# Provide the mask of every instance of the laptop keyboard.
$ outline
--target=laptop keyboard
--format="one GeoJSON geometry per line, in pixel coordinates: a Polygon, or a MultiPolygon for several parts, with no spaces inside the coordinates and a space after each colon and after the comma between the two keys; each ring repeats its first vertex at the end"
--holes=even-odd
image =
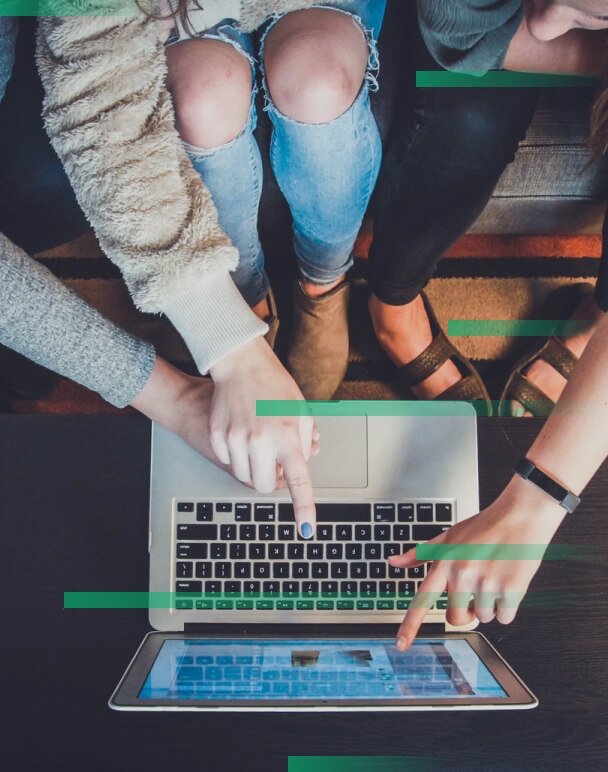
{"type": "MultiPolygon", "coordinates": [[[[231,612],[251,610],[352,612],[357,611],[390,611],[407,609],[426,573],[426,566],[404,569],[391,567],[386,560],[390,555],[400,554],[446,530],[453,523],[453,503],[432,501],[356,503],[318,502],[316,535],[310,540],[303,540],[297,533],[291,504],[177,500],[175,504],[175,609],[180,610],[200,609],[231,612]]],[[[435,608],[447,608],[446,598],[442,597],[435,602],[435,608]]]]}

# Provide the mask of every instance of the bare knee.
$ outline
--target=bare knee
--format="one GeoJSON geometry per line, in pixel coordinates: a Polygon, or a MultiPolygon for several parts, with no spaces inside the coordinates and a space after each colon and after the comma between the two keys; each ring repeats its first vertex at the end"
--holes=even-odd
{"type": "Polygon", "coordinates": [[[288,14],[275,25],[269,34],[265,45],[264,56],[266,75],[270,96],[279,111],[296,120],[308,123],[323,123],[334,119],[346,111],[356,98],[365,77],[368,58],[368,44],[362,31],[349,15],[329,9],[312,9],[288,14]]]}
{"type": "Polygon", "coordinates": [[[183,140],[195,146],[208,149],[224,145],[239,135],[248,121],[251,97],[251,68],[248,60],[229,44],[220,41],[207,39],[192,39],[170,46],[166,52],[169,72],[168,87],[172,95],[176,116],[176,126],[183,140]]]}

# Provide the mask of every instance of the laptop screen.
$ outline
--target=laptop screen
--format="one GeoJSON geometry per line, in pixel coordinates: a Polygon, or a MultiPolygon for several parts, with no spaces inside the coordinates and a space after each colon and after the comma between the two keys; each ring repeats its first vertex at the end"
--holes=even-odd
{"type": "Polygon", "coordinates": [[[502,698],[507,695],[469,643],[465,639],[438,638],[416,640],[407,652],[398,651],[391,640],[376,641],[351,639],[343,641],[285,639],[281,640],[207,640],[171,639],[165,640],[141,688],[138,699],[165,700],[310,700],[405,699],[446,698],[470,702],[475,699],[502,698]]]}

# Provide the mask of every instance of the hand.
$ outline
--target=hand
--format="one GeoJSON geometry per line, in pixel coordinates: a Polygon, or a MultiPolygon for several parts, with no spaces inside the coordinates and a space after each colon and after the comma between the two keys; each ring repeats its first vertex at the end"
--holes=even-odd
{"type": "MultiPolygon", "coordinates": [[[[433,562],[397,633],[397,648],[403,650],[411,645],[429,609],[438,597],[447,590],[448,594],[447,622],[457,626],[468,624],[477,617],[480,622],[489,622],[496,616],[499,622],[507,624],[512,621],[533,577],[540,565],[546,548],[565,514],[563,509],[533,485],[519,478],[514,478],[494,503],[477,515],[453,526],[427,544],[445,545],[446,554],[433,562]],[[509,545],[537,545],[536,549],[521,550],[522,554],[535,555],[529,559],[505,558],[509,545]],[[479,545],[478,553],[483,559],[474,559],[475,553],[472,545],[479,545]]],[[[392,566],[407,568],[421,565],[426,561],[417,561],[413,549],[402,555],[388,558],[392,566]]]]}
{"type": "Polygon", "coordinates": [[[314,449],[313,441],[314,425],[311,416],[278,417],[256,417],[256,400],[304,400],[303,396],[291,376],[287,373],[263,338],[256,338],[210,369],[215,386],[209,420],[211,446],[220,462],[231,466],[236,478],[263,493],[270,493],[277,488],[277,468],[284,478],[292,496],[295,516],[300,534],[308,539],[313,535],[316,516],[311,481],[307,463],[314,449]]]}

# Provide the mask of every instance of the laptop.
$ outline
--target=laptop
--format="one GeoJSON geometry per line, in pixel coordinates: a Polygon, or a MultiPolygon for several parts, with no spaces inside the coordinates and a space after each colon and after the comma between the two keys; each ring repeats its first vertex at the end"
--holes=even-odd
{"type": "Polygon", "coordinates": [[[402,570],[389,566],[386,558],[427,540],[479,510],[476,413],[469,403],[432,403],[428,415],[420,414],[423,403],[399,403],[398,415],[379,415],[378,402],[352,416],[335,402],[335,415],[315,418],[321,434],[321,451],[310,463],[317,510],[316,535],[308,542],[297,535],[288,490],[264,496],[247,488],[195,452],[179,438],[156,424],[152,429],[149,548],[151,597],[169,600],[150,604],[149,621],[156,632],[147,635],[110,699],[110,708],[125,710],[353,710],[530,708],[539,702],[480,633],[450,629],[445,620],[446,598],[437,599],[411,649],[403,653],[394,648],[394,634],[426,572],[426,566],[402,570]]]}

